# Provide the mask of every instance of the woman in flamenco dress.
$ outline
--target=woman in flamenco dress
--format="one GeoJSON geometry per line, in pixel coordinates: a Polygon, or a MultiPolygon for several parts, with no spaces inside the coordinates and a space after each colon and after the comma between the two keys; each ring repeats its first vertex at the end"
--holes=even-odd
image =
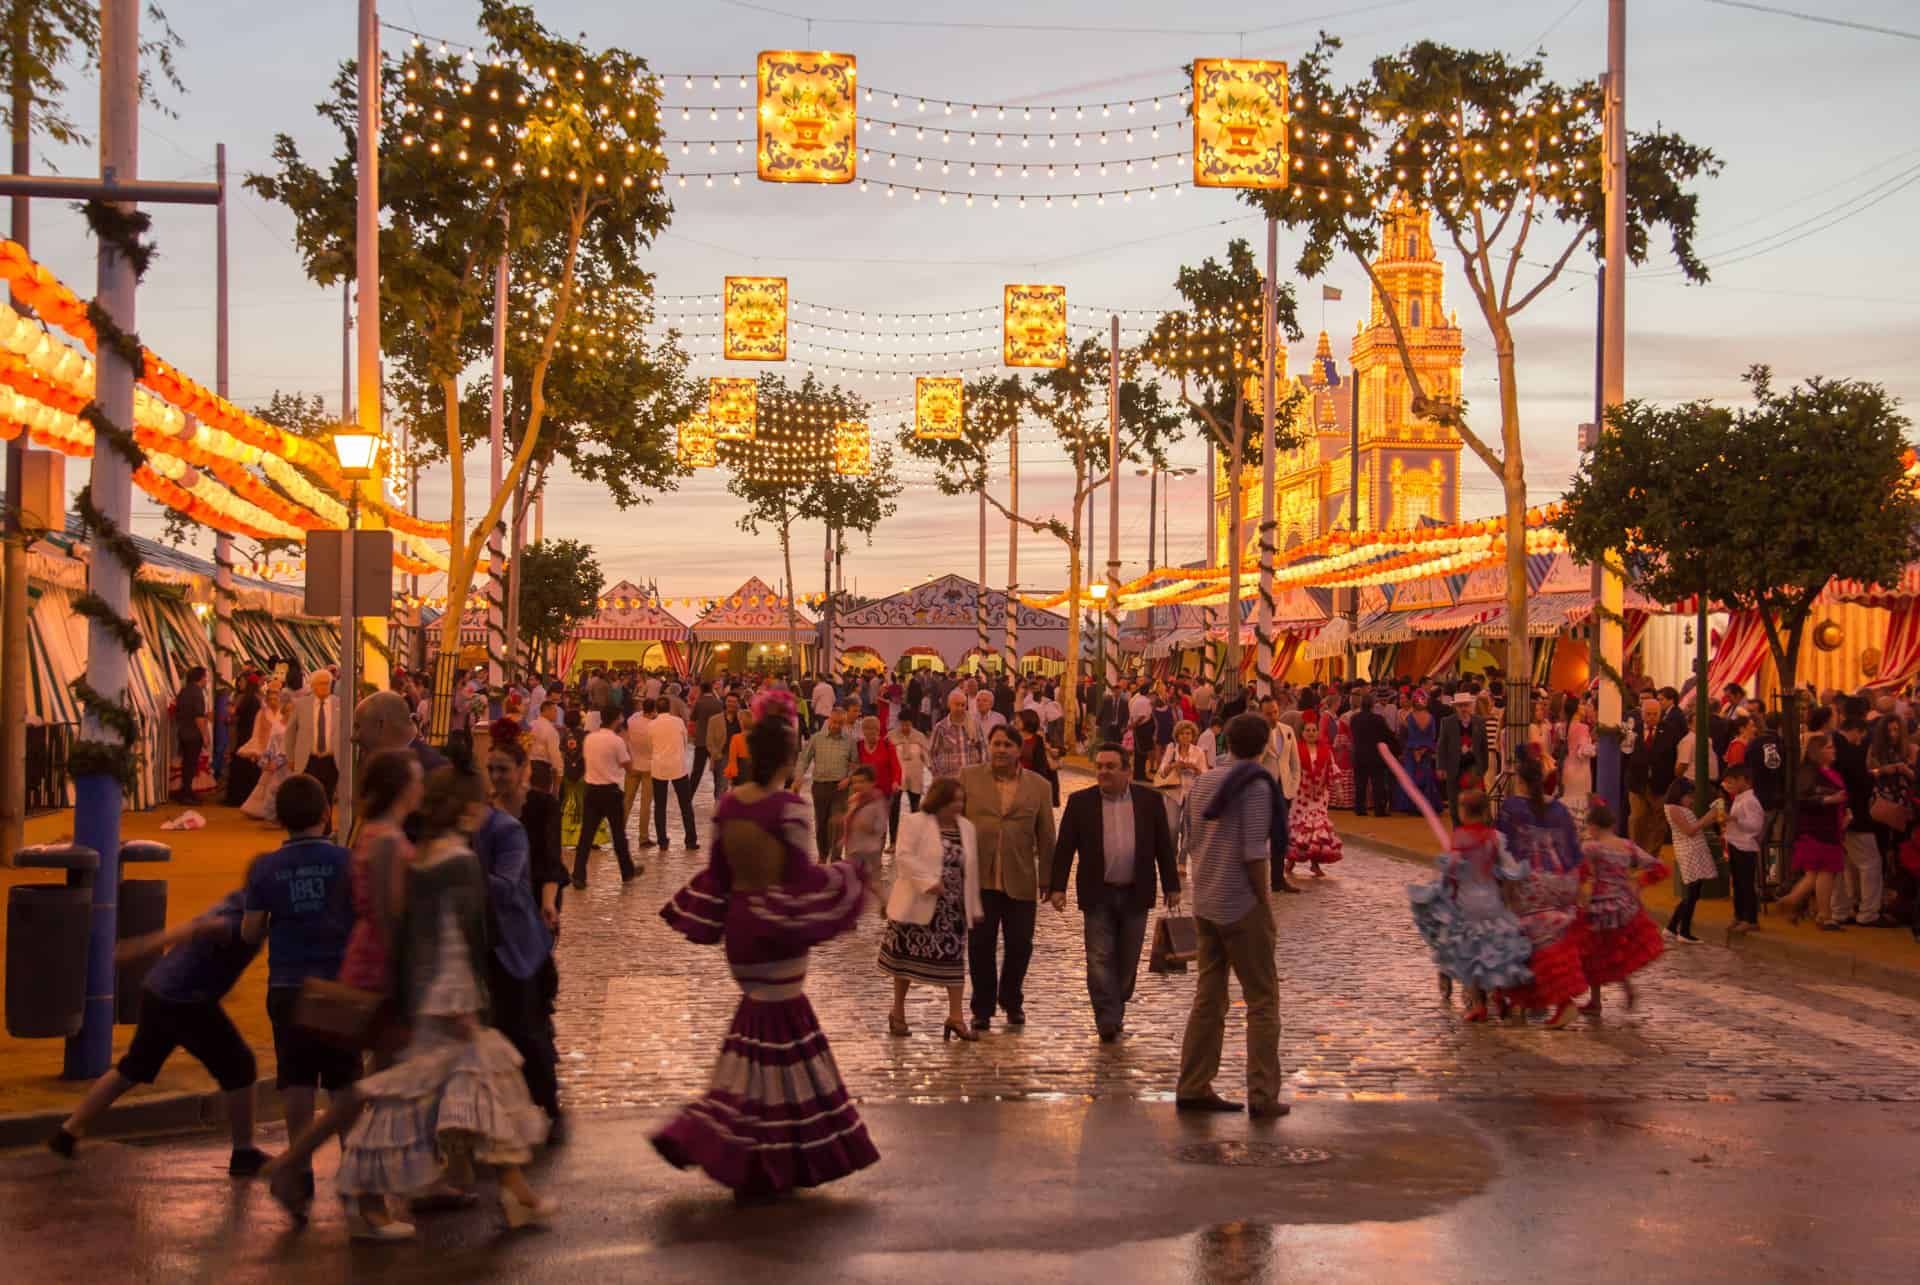
{"type": "Polygon", "coordinates": [[[1635,844],[1614,834],[1615,820],[1611,807],[1600,797],[1592,795],[1587,804],[1588,839],[1583,849],[1591,883],[1587,909],[1582,963],[1590,988],[1589,1000],[1581,1011],[1597,1015],[1601,1009],[1601,986],[1618,982],[1624,989],[1629,1012],[1637,1000],[1631,976],[1660,957],[1664,947],[1659,927],[1643,908],[1638,886],[1666,878],[1666,867],[1635,844]]]}
{"type": "Polygon", "coordinates": [[[1296,863],[1306,862],[1315,877],[1323,875],[1322,866],[1340,861],[1343,855],[1341,840],[1330,821],[1329,800],[1332,780],[1335,770],[1333,753],[1324,736],[1332,720],[1314,711],[1304,717],[1301,728],[1299,750],[1301,770],[1298,798],[1293,801],[1289,815],[1289,847],[1285,864],[1290,875],[1296,863]]]}
{"type": "Polygon", "coordinates": [[[1439,879],[1408,887],[1414,921],[1430,948],[1440,976],[1442,997],[1450,997],[1453,979],[1459,980],[1468,991],[1467,1022],[1487,1021],[1489,1003],[1502,994],[1524,988],[1533,980],[1528,963],[1534,946],[1517,918],[1504,904],[1501,887],[1522,880],[1526,873],[1510,856],[1501,835],[1489,825],[1489,804],[1485,794],[1475,789],[1460,796],[1462,824],[1453,830],[1448,850],[1438,858],[1439,879]]]}
{"type": "Polygon", "coordinates": [[[1516,774],[1526,794],[1509,796],[1501,805],[1497,827],[1527,874],[1516,886],[1509,903],[1534,945],[1529,965],[1535,977],[1531,985],[1509,996],[1521,1010],[1546,1010],[1550,1028],[1563,1029],[1575,1015],[1574,1001],[1590,989],[1581,959],[1585,928],[1579,907],[1584,865],[1577,829],[1563,804],[1545,795],[1543,765],[1537,757],[1525,752],[1516,774]]]}
{"type": "Polygon", "coordinates": [[[790,693],[769,688],[754,701],[747,779],[724,796],[714,811],[710,862],[660,912],[667,923],[697,944],[724,942],[728,965],[743,993],[705,1095],[687,1105],[650,1139],[663,1158],[677,1167],[697,1166],[731,1189],[739,1203],[765,1203],[799,1188],[818,1186],[870,1166],[879,1156],[846,1090],[804,987],[809,949],[853,928],[870,899],[859,864],[815,862],[810,805],[785,787],[797,755],[797,708],[790,693]]]}

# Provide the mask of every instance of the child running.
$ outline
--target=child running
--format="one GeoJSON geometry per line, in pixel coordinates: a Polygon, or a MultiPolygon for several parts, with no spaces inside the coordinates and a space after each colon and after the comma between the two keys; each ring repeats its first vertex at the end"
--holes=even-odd
{"type": "Polygon", "coordinates": [[[1437,859],[1441,877],[1430,883],[1409,886],[1414,920],[1427,941],[1443,980],[1442,994],[1450,994],[1450,979],[1458,979],[1468,990],[1467,1022],[1487,1021],[1490,995],[1527,986],[1533,979],[1527,963],[1534,946],[1517,919],[1504,905],[1499,883],[1523,879],[1524,871],[1508,854],[1504,840],[1489,824],[1490,808],[1485,793],[1475,790],[1460,796],[1462,823],[1453,833],[1450,849],[1437,859]]]}
{"type": "Polygon", "coordinates": [[[1655,880],[1664,877],[1665,867],[1638,846],[1614,834],[1616,820],[1610,806],[1598,795],[1590,797],[1587,813],[1587,838],[1582,851],[1590,872],[1591,888],[1586,912],[1588,931],[1582,941],[1582,963],[1590,989],[1588,1002],[1580,1011],[1598,1016],[1602,1008],[1602,985],[1618,982],[1625,990],[1627,1010],[1632,1011],[1637,997],[1630,977],[1664,953],[1660,929],[1642,907],[1635,872],[1655,880]]]}

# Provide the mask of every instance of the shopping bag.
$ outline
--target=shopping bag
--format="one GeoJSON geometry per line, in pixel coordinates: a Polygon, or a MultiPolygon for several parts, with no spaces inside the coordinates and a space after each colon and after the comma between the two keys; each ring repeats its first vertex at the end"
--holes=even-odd
{"type": "Polygon", "coordinates": [[[1155,973],[1185,973],[1187,963],[1198,956],[1197,924],[1190,915],[1164,915],[1156,921],[1150,954],[1149,970],[1155,973]]]}

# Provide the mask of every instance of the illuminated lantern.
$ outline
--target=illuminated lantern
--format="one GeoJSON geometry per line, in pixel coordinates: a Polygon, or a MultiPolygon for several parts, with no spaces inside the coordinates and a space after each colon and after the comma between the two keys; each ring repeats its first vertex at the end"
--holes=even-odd
{"type": "Polygon", "coordinates": [[[714,377],[709,380],[709,396],[708,418],[712,424],[714,434],[718,441],[749,442],[755,440],[757,421],[757,382],[754,378],[736,377],[714,377]]]}
{"type": "Polygon", "coordinates": [[[788,303],[787,279],[778,277],[727,276],[724,285],[724,334],[723,355],[726,360],[786,361],[787,357],[788,303]]]}
{"type": "Polygon", "coordinates": [[[1193,64],[1193,179],[1195,186],[1273,189],[1287,186],[1289,161],[1287,141],[1288,101],[1287,70],[1284,62],[1240,59],[1196,59],[1193,64]]]}
{"type": "Polygon", "coordinates": [[[823,52],[765,51],[758,55],[757,119],[757,175],[763,181],[840,184],[852,182],[856,171],[856,60],[852,55],[823,52]]]}
{"type": "Polygon", "coordinates": [[[843,421],[836,424],[834,442],[834,471],[841,476],[866,476],[870,473],[871,457],[870,435],[867,424],[857,421],[843,421]]]}
{"type": "Polygon", "coordinates": [[[916,436],[922,439],[937,440],[954,440],[962,437],[963,421],[963,381],[957,377],[923,377],[915,380],[916,436]]]}
{"type": "Polygon", "coordinates": [[[1018,367],[1063,368],[1068,360],[1067,313],[1065,286],[1021,284],[1009,284],[1004,287],[1003,318],[1003,360],[1006,365],[1018,367]]]}
{"type": "Polygon", "coordinates": [[[717,442],[712,425],[706,416],[696,415],[679,425],[677,449],[679,463],[684,467],[697,468],[711,468],[717,465],[717,442]]]}

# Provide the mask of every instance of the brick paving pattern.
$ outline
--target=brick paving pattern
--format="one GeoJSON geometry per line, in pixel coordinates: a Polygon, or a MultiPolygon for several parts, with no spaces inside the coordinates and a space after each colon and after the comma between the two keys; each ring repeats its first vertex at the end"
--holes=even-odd
{"type": "MultiPolygon", "coordinates": [[[[1306,894],[1278,900],[1284,1063],[1289,1096],[1349,1099],[1537,1099],[1707,1101],[1920,1101],[1920,1002],[1813,977],[1705,945],[1673,949],[1645,974],[1638,1010],[1625,1013],[1615,988],[1603,1021],[1579,1018],[1571,1028],[1467,1027],[1438,999],[1433,970],[1408,917],[1405,887],[1425,875],[1411,864],[1353,848],[1325,879],[1300,878],[1306,894]]],[[[997,1026],[976,1045],[940,1042],[945,992],[916,986],[909,998],[910,1038],[888,1036],[889,981],[874,965],[883,921],[867,918],[857,932],[813,952],[807,987],[852,1093],[867,1101],[953,1101],[995,1099],[1171,1098],[1193,976],[1141,974],[1125,1041],[1109,1047],[1097,1043],[1086,995],[1079,914],[1070,902],[1064,914],[1041,907],[1024,1032],[997,1026]]],[[[559,1043],[564,1094],[579,1109],[667,1105],[700,1093],[738,997],[719,947],[695,947],[666,928],[656,911],[707,855],[645,850],[646,872],[622,888],[610,852],[596,853],[589,890],[568,893],[560,952],[559,1043]]],[[[1244,1045],[1237,986],[1218,1089],[1238,1097],[1244,1045]]],[[[703,836],[711,801],[704,788],[697,803],[703,836]]]]}

